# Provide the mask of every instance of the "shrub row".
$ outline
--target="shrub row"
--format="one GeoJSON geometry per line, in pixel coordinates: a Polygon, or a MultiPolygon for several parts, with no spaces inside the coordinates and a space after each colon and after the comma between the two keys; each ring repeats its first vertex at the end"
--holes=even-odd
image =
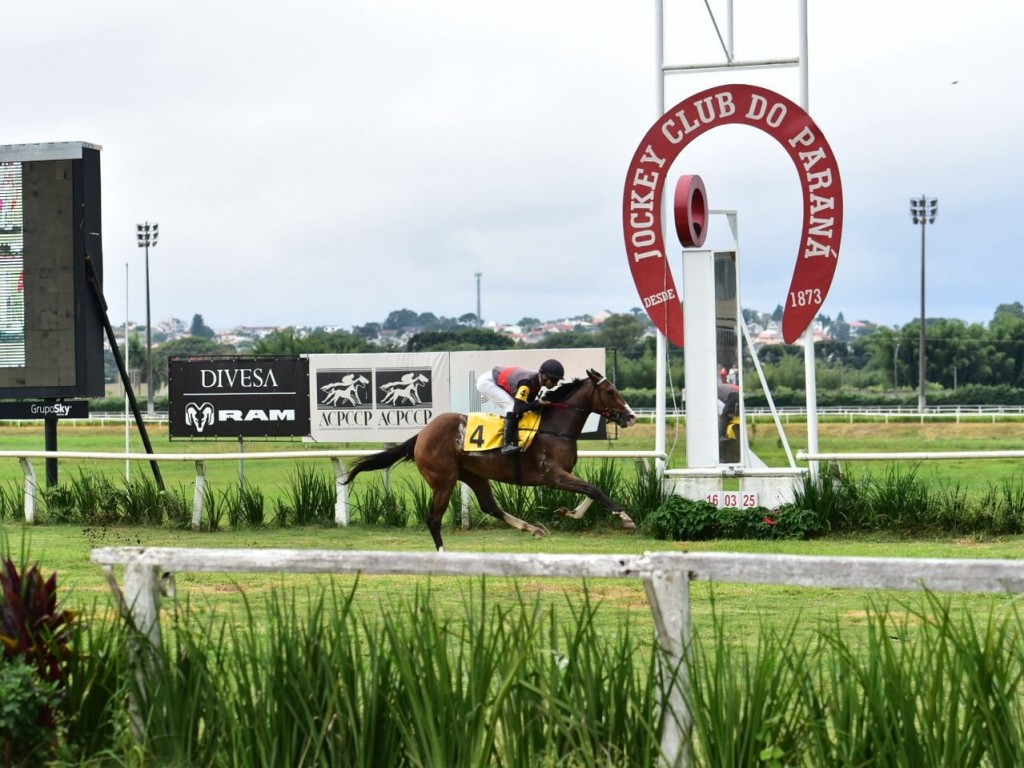
{"type": "MultiPolygon", "coordinates": [[[[1024,405],[1024,390],[1004,385],[966,385],[953,390],[929,389],[927,394],[928,406],[983,405],[1024,405]]],[[[819,407],[890,407],[894,406],[915,407],[919,404],[916,391],[910,390],[896,392],[880,388],[871,390],[839,390],[817,389],[816,402],[819,407]]],[[[804,389],[777,386],[772,388],[772,400],[777,407],[806,407],[806,393],[804,389]]],[[[656,390],[652,388],[625,388],[621,391],[625,399],[635,408],[654,408],[656,404],[656,390]]],[[[745,406],[752,408],[768,408],[768,400],[762,391],[746,391],[744,396],[745,406]]]]}
{"type": "MultiPolygon", "coordinates": [[[[69,482],[41,489],[42,508],[36,519],[41,523],[97,525],[165,525],[182,529],[192,526],[192,493],[183,487],[161,491],[147,474],[128,481],[82,471],[69,482]]],[[[203,502],[204,514],[203,525],[206,530],[254,528],[272,524],[284,527],[335,524],[336,493],[334,476],[299,462],[271,503],[261,488],[248,482],[219,489],[207,485],[203,502]]],[[[431,506],[431,491],[418,476],[386,482],[383,478],[362,480],[352,493],[352,518],[368,525],[404,528],[411,523],[424,525],[431,506]]],[[[534,524],[572,530],[612,523],[611,515],[599,504],[582,520],[568,520],[555,515],[556,510],[574,507],[582,497],[578,494],[546,488],[526,488],[497,483],[492,485],[498,502],[509,513],[534,524]]],[[[653,467],[626,472],[612,460],[580,464],[579,475],[625,505],[638,525],[667,498],[653,467]]],[[[15,482],[0,487],[0,521],[24,518],[23,489],[15,482]]],[[[454,494],[446,518],[453,526],[461,521],[461,497],[454,494]]],[[[470,518],[474,525],[498,523],[482,512],[474,499],[470,518]]]]}
{"type": "MultiPolygon", "coordinates": [[[[667,494],[654,469],[623,469],[623,464],[608,460],[581,464],[579,474],[625,507],[641,531],[656,538],[681,541],[716,539],[806,539],[830,533],[883,531],[914,535],[1015,535],[1024,533],[1024,479],[1017,475],[975,494],[958,485],[938,485],[919,479],[916,468],[889,467],[884,476],[850,476],[837,466],[823,465],[816,479],[806,478],[796,490],[794,503],[773,508],[721,509],[707,503],[667,494]]],[[[41,490],[40,522],[92,525],[163,525],[182,528],[191,527],[192,499],[184,487],[162,493],[147,475],[126,482],[82,471],[72,482],[41,490]]],[[[281,526],[334,525],[335,516],[334,477],[299,463],[270,506],[261,488],[249,483],[217,490],[207,486],[203,525],[206,530],[256,528],[271,524],[281,526]]],[[[431,493],[419,477],[405,477],[387,484],[382,478],[362,482],[352,495],[353,519],[368,525],[404,528],[410,524],[423,525],[430,509],[431,493]]],[[[505,511],[530,523],[558,530],[580,530],[597,526],[618,527],[618,522],[599,502],[580,520],[559,516],[558,511],[573,508],[583,498],[578,494],[541,487],[525,487],[494,483],[495,498],[505,511]]],[[[0,488],[0,521],[23,519],[23,489],[12,483],[0,488]]],[[[461,497],[454,494],[446,518],[452,527],[461,523],[461,497]]],[[[475,526],[499,523],[481,512],[474,499],[470,521],[475,526]]]]}
{"type": "Polygon", "coordinates": [[[654,538],[687,541],[722,538],[751,539],[806,539],[830,533],[863,532],[887,532],[905,535],[964,535],[987,536],[1017,535],[1024,533],[1024,478],[1016,476],[990,486],[981,494],[971,494],[960,485],[932,485],[920,479],[915,468],[904,468],[894,465],[881,478],[866,474],[858,478],[845,474],[839,466],[823,464],[817,478],[806,478],[796,490],[794,503],[771,509],[761,507],[746,509],[720,508],[703,501],[692,501],[673,495],[645,519],[643,530],[654,538]]]}

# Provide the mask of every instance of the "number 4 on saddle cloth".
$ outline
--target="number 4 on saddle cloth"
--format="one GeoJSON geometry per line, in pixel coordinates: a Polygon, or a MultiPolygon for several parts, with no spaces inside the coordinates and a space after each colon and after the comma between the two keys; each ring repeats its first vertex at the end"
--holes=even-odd
{"type": "MultiPolygon", "coordinates": [[[[485,451],[502,448],[504,418],[502,414],[484,413],[467,413],[466,435],[462,449],[467,452],[485,451]]],[[[526,412],[521,415],[519,422],[519,444],[522,451],[526,450],[531,443],[538,429],[541,415],[539,412],[526,412]]]]}

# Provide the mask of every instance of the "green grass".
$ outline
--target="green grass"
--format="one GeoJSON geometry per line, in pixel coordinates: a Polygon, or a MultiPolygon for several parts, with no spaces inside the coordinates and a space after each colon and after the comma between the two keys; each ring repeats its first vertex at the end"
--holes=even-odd
{"type": "MultiPolygon", "coordinates": [[[[99,569],[87,560],[92,547],[126,545],[228,547],[260,547],[432,551],[433,545],[417,514],[410,514],[408,528],[384,528],[356,523],[345,529],[322,525],[282,529],[275,525],[229,531],[226,515],[220,519],[220,531],[197,533],[158,527],[40,525],[29,532],[33,552],[47,570],[59,571],[62,588],[71,588],[70,599],[85,602],[95,597],[108,601],[108,590],[99,569]]],[[[548,526],[552,536],[538,540],[496,524],[484,524],[466,532],[454,528],[459,516],[450,510],[445,519],[446,545],[454,551],[593,553],[635,553],[660,549],[680,549],[837,555],[1018,558],[1024,538],[948,537],[908,540],[889,535],[833,537],[806,542],[719,541],[684,544],[658,541],[611,526],[574,530],[548,526]]],[[[822,424],[820,449],[842,451],[992,448],[1017,448],[1024,440],[1024,423],[991,424],[822,424]]],[[[857,590],[818,590],[740,585],[718,585],[720,604],[729,608],[730,628],[740,638],[754,629],[761,614],[783,623],[801,614],[856,617],[862,610],[864,593],[857,590]]],[[[1006,461],[903,463],[903,471],[914,470],[921,483],[948,484],[950,494],[970,493],[1005,503],[1020,482],[1018,462],[1006,461]],[[1006,490],[993,496],[993,488],[1006,490]]],[[[273,585],[293,586],[319,582],[317,577],[258,575],[182,574],[177,577],[180,591],[216,609],[242,615],[241,597],[265,593],[273,585]]],[[[287,481],[302,465],[329,472],[327,460],[298,463],[293,460],[245,461],[246,485],[260,490],[268,517],[279,501],[289,502],[287,481]]],[[[62,426],[58,444],[62,450],[123,451],[124,427],[62,426]]],[[[647,622],[646,597],[638,581],[593,582],[590,586],[596,599],[607,601],[614,617],[636,612],[647,622]]],[[[371,603],[406,593],[422,580],[406,577],[366,576],[358,598],[371,603]]],[[[208,499],[239,493],[238,462],[207,462],[208,499]]],[[[512,595],[517,588],[555,597],[581,589],[578,581],[536,579],[515,584],[496,580],[492,585],[497,592],[512,595]]],[[[156,428],[150,433],[158,453],[237,452],[236,442],[171,442],[156,428]]],[[[41,449],[41,427],[0,427],[0,449],[41,449]]],[[[70,482],[86,469],[108,472],[116,479],[124,470],[123,462],[60,461],[61,481],[70,482]]],[[[168,488],[183,488],[188,499],[195,474],[192,462],[160,462],[168,488]]],[[[654,428],[642,425],[619,433],[623,438],[609,445],[620,450],[651,448],[654,428]]],[[[773,449],[781,453],[772,429],[760,424],[753,435],[754,451],[769,460],[773,449]]],[[[0,487],[14,487],[22,481],[18,461],[0,459],[0,487]]],[[[392,487],[400,490],[419,479],[414,467],[404,463],[392,471],[392,487]]],[[[246,453],[302,449],[303,443],[247,443],[246,453]]],[[[694,584],[695,621],[706,620],[707,584],[694,584]]],[[[685,435],[669,428],[674,467],[685,452],[685,435]]],[[[851,467],[854,473],[871,472],[883,478],[889,466],[882,462],[851,467]]],[[[437,579],[453,594],[452,605],[457,605],[460,580],[437,579]]],[[[144,461],[131,467],[133,480],[138,483],[150,469],[144,461]]],[[[3,526],[17,535],[22,526],[9,516],[3,526]]],[[[991,598],[964,597],[965,605],[986,604],[991,598]]],[[[794,450],[801,448],[806,435],[790,434],[794,450]]],[[[582,449],[606,447],[604,443],[584,443],[582,449]]],[[[423,506],[420,498],[410,508],[423,506]]]]}

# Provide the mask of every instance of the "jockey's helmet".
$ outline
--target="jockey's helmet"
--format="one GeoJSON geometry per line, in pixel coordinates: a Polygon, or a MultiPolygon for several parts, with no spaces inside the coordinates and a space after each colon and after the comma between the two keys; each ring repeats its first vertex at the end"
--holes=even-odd
{"type": "Polygon", "coordinates": [[[543,362],[540,367],[539,372],[553,379],[557,382],[564,378],[564,369],[561,363],[554,359],[550,359],[543,362]]]}

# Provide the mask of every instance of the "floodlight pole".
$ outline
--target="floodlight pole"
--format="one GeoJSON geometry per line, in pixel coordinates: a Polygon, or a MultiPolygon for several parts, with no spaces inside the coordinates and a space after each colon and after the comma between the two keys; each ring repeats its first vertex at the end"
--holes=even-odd
{"type": "Polygon", "coordinates": [[[918,412],[924,414],[926,404],[925,300],[926,224],[934,223],[937,213],[938,198],[930,198],[923,196],[918,199],[910,199],[912,222],[921,226],[920,286],[920,316],[919,339],[919,383],[918,412]]]}
{"type": "Polygon", "coordinates": [[[146,318],[147,338],[147,415],[151,418],[154,414],[154,396],[152,354],[152,336],[150,310],[150,293],[149,262],[148,255],[150,246],[156,248],[158,236],[158,223],[151,224],[147,222],[137,225],[137,232],[138,246],[145,249],[146,318]]]}

